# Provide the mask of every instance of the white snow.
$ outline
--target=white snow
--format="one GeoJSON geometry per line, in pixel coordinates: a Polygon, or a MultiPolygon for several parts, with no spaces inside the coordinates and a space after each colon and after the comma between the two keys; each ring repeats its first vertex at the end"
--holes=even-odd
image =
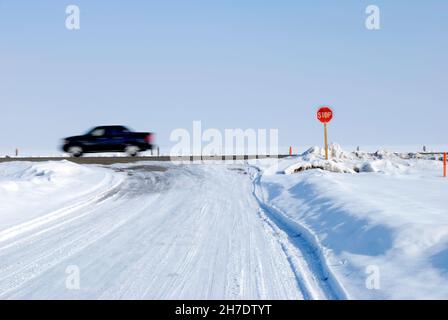
{"type": "Polygon", "coordinates": [[[325,162],[321,148],[314,148],[297,158],[286,159],[272,169],[266,165],[259,183],[259,195],[271,209],[271,213],[285,220],[291,229],[303,234],[315,248],[322,253],[322,262],[337,279],[350,299],[444,299],[448,298],[448,205],[446,198],[448,191],[448,179],[442,178],[442,163],[437,161],[413,159],[405,160],[387,152],[378,152],[375,156],[359,155],[344,152],[335,145],[332,160],[325,162]],[[372,270],[379,270],[379,290],[371,290],[371,276],[372,270]],[[327,170],[318,169],[295,172],[299,168],[308,169],[312,166],[324,166],[327,170]],[[355,174],[355,168],[361,172],[355,174]]]}
{"type": "MultiPolygon", "coordinates": [[[[253,185],[245,166],[209,165],[184,165],[156,164],[167,167],[168,172],[149,171],[155,163],[134,165],[115,165],[119,181],[125,173],[125,179],[115,192],[70,211],[54,219],[36,224],[34,218],[28,225],[33,230],[11,227],[0,232],[0,298],[55,299],[277,299],[327,298],[327,288],[319,286],[319,276],[307,271],[307,267],[293,246],[286,249],[286,239],[282,239],[282,231],[269,224],[252,194],[253,185]],[[80,272],[80,290],[72,290],[66,285],[67,271],[74,268],[80,272]],[[306,271],[299,274],[291,267],[292,263],[306,271]],[[299,279],[308,282],[301,287],[299,279]]],[[[53,198],[52,191],[62,196],[69,190],[82,190],[89,184],[99,184],[105,176],[116,174],[94,166],[83,168],[65,162],[43,164],[20,168],[13,164],[3,166],[3,179],[19,185],[15,192],[31,192],[32,203],[26,206],[30,210],[37,208],[44,210],[53,198]],[[42,185],[51,189],[39,194],[42,185]]],[[[2,210],[3,216],[30,214],[24,208],[16,209],[16,195],[2,195],[1,201],[9,204],[2,210]]]]}
{"type": "Polygon", "coordinates": [[[35,218],[43,220],[51,219],[64,214],[80,205],[85,206],[99,198],[120,184],[124,180],[121,176],[103,168],[82,166],[64,160],[62,161],[36,163],[26,162],[12,162],[0,164],[0,240],[6,236],[2,231],[13,226],[17,227],[23,223],[28,223],[35,218]]]}
{"type": "Polygon", "coordinates": [[[448,191],[448,179],[442,178],[442,162],[424,159],[404,159],[390,152],[380,151],[374,154],[348,152],[333,144],[330,161],[325,161],[323,149],[314,147],[300,156],[278,161],[274,159],[248,161],[183,164],[144,162],[103,167],[91,165],[83,166],[64,161],[35,163],[13,162],[0,164],[0,298],[44,299],[48,298],[81,299],[393,299],[448,299],[448,212],[445,196],[448,191]],[[77,291],[66,287],[67,268],[75,266],[80,272],[80,287],[77,291]],[[163,167],[167,172],[154,171],[154,166],[163,167]]]}

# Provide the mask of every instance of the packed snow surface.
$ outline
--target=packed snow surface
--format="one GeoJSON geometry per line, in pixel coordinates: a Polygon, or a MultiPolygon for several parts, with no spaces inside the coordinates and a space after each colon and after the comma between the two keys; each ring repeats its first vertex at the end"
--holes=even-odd
{"type": "Polygon", "coordinates": [[[180,165],[162,164],[158,167],[151,164],[140,164],[106,169],[93,166],[83,167],[65,162],[38,164],[6,164],[2,166],[2,186],[10,192],[0,194],[0,202],[8,205],[1,210],[0,220],[8,219],[0,233],[0,298],[48,299],[238,299],[324,299],[337,297],[313,269],[314,255],[305,258],[296,247],[289,242],[288,236],[268,219],[254,196],[250,168],[243,165],[180,165]],[[25,205],[19,203],[20,193],[33,201],[25,205]],[[79,274],[79,290],[73,287],[75,274],[79,274]],[[87,195],[84,203],[77,198],[83,193],[87,195]],[[55,206],[61,208],[57,215],[52,211],[55,206]],[[33,212],[33,208],[39,208],[39,217],[33,212]],[[98,189],[106,178],[110,182],[98,189]]]}
{"type": "Polygon", "coordinates": [[[330,151],[331,159],[327,161],[321,148],[315,147],[299,156],[277,161],[273,159],[233,163],[219,161],[193,164],[152,163],[106,166],[82,166],[65,161],[37,163],[13,162],[0,164],[0,298],[48,299],[408,299],[448,299],[448,212],[444,198],[448,191],[448,180],[442,178],[442,162],[423,159],[405,159],[384,150],[373,154],[347,152],[334,144],[330,151]],[[79,288],[73,288],[73,278],[79,275],[79,288]]]}

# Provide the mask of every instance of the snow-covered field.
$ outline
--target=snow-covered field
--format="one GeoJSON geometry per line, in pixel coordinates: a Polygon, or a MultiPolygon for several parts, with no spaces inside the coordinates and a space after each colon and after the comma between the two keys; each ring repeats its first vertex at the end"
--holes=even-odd
{"type": "Polygon", "coordinates": [[[38,163],[12,162],[0,164],[0,298],[44,299],[48,298],[91,299],[348,299],[448,298],[448,211],[443,197],[448,192],[448,180],[442,178],[442,162],[417,159],[404,160],[384,151],[373,155],[348,153],[334,146],[331,162],[324,161],[322,150],[315,148],[297,158],[233,163],[215,162],[202,164],[142,163],[108,166],[83,166],[64,161],[38,163]],[[74,266],[79,272],[80,288],[76,289],[66,285],[74,266]]]}
{"type": "Polygon", "coordinates": [[[386,152],[378,152],[377,156],[355,155],[335,148],[332,162],[323,161],[323,151],[315,147],[298,159],[288,159],[273,168],[267,167],[259,182],[259,194],[270,210],[290,231],[300,233],[320,252],[331,277],[335,277],[341,285],[349,298],[362,299],[448,299],[448,203],[446,199],[448,192],[448,180],[442,177],[442,162],[416,159],[404,160],[386,152]],[[300,170],[322,166],[328,170],[300,170]]]}

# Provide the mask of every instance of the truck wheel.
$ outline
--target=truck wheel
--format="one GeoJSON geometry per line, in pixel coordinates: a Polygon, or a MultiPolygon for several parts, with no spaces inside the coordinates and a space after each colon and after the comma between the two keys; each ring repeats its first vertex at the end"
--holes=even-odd
{"type": "Polygon", "coordinates": [[[130,145],[125,148],[125,152],[130,156],[133,157],[137,156],[139,151],[140,151],[139,147],[130,145]]]}
{"type": "Polygon", "coordinates": [[[78,146],[72,146],[68,148],[68,153],[73,157],[78,157],[82,156],[83,152],[83,151],[82,147],[78,146]]]}

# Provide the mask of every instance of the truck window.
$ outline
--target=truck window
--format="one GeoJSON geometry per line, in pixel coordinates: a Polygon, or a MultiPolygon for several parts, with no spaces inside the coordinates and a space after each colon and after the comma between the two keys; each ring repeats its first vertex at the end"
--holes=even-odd
{"type": "Polygon", "coordinates": [[[118,136],[122,135],[123,132],[126,132],[122,129],[124,128],[118,127],[112,127],[107,129],[107,135],[110,136],[118,136]]]}
{"type": "Polygon", "coordinates": [[[94,129],[91,133],[92,136],[96,137],[100,137],[105,135],[105,129],[101,128],[97,128],[99,129],[94,129]]]}

